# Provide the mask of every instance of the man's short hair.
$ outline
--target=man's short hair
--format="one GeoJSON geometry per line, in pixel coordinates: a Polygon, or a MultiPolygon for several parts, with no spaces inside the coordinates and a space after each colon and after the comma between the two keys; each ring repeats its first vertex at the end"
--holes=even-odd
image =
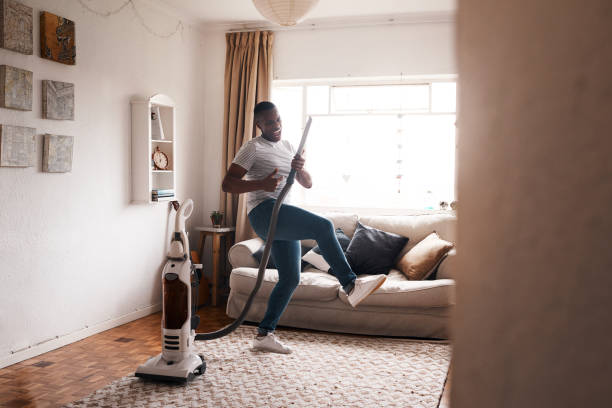
{"type": "Polygon", "coordinates": [[[272,103],[268,101],[262,101],[255,106],[254,111],[254,115],[256,121],[262,112],[274,109],[276,106],[272,103]]]}

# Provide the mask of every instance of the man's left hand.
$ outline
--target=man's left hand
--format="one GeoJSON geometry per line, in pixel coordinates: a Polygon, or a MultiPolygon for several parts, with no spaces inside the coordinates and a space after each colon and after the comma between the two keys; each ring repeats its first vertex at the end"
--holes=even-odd
{"type": "Polygon", "coordinates": [[[303,170],[305,162],[305,159],[300,155],[298,154],[297,153],[291,163],[291,168],[294,169],[299,172],[299,171],[303,170]]]}

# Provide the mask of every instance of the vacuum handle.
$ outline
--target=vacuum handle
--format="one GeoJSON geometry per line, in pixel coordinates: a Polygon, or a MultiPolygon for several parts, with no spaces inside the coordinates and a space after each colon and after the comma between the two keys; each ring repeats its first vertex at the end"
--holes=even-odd
{"type": "MultiPolygon", "coordinates": [[[[296,155],[300,155],[304,152],[303,151],[309,131],[312,121],[312,117],[309,116],[307,120],[299,146],[296,155]]],[[[286,184],[292,185],[294,182],[296,171],[295,169],[291,169],[289,174],[287,178],[286,184]]]]}

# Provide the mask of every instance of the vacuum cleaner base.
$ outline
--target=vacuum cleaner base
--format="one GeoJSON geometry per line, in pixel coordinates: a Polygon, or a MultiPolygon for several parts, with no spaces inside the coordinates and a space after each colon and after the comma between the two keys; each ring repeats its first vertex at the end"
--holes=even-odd
{"type": "Polygon", "coordinates": [[[135,377],[160,381],[185,383],[204,373],[206,369],[206,364],[203,356],[192,353],[186,358],[179,362],[168,364],[168,362],[162,359],[162,353],[156,356],[151,358],[144,364],[138,367],[135,373],[135,377]]]}

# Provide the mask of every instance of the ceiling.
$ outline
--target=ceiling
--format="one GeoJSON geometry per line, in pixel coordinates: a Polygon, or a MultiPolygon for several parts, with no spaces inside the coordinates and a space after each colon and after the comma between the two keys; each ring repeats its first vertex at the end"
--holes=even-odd
{"type": "MultiPolygon", "coordinates": [[[[316,20],[358,18],[362,19],[367,17],[435,13],[447,13],[456,11],[456,0],[319,0],[318,4],[309,14],[306,20],[316,20]]],[[[244,23],[252,23],[265,20],[258,12],[254,6],[252,0],[159,0],[175,10],[180,14],[188,16],[197,23],[204,24],[215,24],[228,25],[244,23]]]]}

